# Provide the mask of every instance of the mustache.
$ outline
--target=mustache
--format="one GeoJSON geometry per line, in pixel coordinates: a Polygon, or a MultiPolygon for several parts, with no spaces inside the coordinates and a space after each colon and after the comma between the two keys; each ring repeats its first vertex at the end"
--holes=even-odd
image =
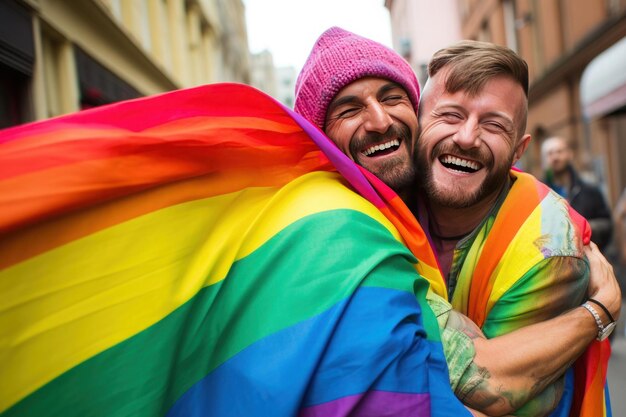
{"type": "Polygon", "coordinates": [[[432,160],[444,154],[452,154],[456,156],[477,161],[485,165],[490,168],[492,167],[494,162],[490,155],[483,147],[477,148],[463,149],[453,141],[449,140],[450,141],[443,141],[436,144],[432,151],[432,160]]]}
{"type": "Polygon", "coordinates": [[[366,147],[373,144],[384,142],[392,139],[399,138],[403,141],[410,141],[411,136],[409,127],[403,124],[393,123],[385,133],[373,132],[369,132],[359,137],[353,137],[349,145],[349,149],[352,156],[356,159],[356,156],[366,147]]]}

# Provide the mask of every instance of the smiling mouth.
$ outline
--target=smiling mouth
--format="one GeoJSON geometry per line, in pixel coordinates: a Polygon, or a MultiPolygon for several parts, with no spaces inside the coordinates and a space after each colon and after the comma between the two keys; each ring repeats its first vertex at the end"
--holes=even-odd
{"type": "Polygon", "coordinates": [[[477,171],[482,168],[481,164],[477,162],[457,157],[450,155],[445,155],[439,158],[440,163],[446,168],[466,173],[473,173],[477,171]]]}
{"type": "Polygon", "coordinates": [[[362,151],[361,153],[366,156],[369,157],[384,155],[391,153],[397,150],[400,145],[400,141],[397,139],[395,139],[390,141],[370,146],[362,151]]]}

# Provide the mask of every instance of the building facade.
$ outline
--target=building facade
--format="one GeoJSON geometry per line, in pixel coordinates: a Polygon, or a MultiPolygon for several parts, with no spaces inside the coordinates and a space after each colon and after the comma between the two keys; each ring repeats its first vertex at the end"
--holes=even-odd
{"type": "Polygon", "coordinates": [[[293,108],[295,97],[295,83],[298,75],[294,67],[275,67],[272,53],[268,50],[264,50],[250,55],[251,79],[251,85],[271,96],[289,108],[293,108]]]}
{"type": "Polygon", "coordinates": [[[422,86],[427,78],[427,65],[432,55],[438,50],[460,40],[461,39],[460,16],[457,0],[420,1],[410,0],[385,0],[385,6],[390,12],[393,48],[403,56],[410,64],[414,70],[422,86]]]}
{"type": "Polygon", "coordinates": [[[610,204],[614,205],[619,195],[626,186],[626,164],[621,163],[626,157],[626,52],[626,0],[459,0],[463,38],[483,40],[505,45],[519,53],[528,62],[530,72],[529,115],[527,131],[532,134],[533,140],[522,162],[523,168],[542,177],[540,150],[542,140],[552,135],[560,135],[568,139],[576,151],[578,168],[591,180],[603,186],[610,204]]]}
{"type": "Polygon", "coordinates": [[[112,102],[211,82],[228,81],[249,82],[248,48],[243,4],[241,0],[1,0],[0,5],[0,128],[54,116],[112,102]]]}
{"type": "Polygon", "coordinates": [[[276,91],[276,98],[286,106],[293,109],[295,98],[295,86],[298,74],[295,68],[291,66],[284,67],[280,67],[276,68],[276,80],[277,84],[276,91]]]}
{"type": "Polygon", "coordinates": [[[273,56],[269,50],[263,50],[263,51],[256,53],[250,55],[251,85],[271,96],[276,97],[276,90],[277,84],[276,75],[276,71],[273,60],[273,56]]]}

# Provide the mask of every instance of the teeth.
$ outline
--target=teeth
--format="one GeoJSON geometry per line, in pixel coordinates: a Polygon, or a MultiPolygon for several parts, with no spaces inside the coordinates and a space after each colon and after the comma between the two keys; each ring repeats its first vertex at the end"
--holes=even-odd
{"type": "Polygon", "coordinates": [[[446,155],[442,160],[443,163],[457,165],[457,166],[466,167],[475,170],[479,170],[480,166],[477,162],[466,160],[456,157],[450,155],[446,155]]]}
{"type": "Polygon", "coordinates": [[[375,145],[363,151],[364,156],[368,156],[378,151],[383,150],[390,148],[394,146],[398,146],[400,145],[399,140],[394,140],[381,144],[375,145]]]}

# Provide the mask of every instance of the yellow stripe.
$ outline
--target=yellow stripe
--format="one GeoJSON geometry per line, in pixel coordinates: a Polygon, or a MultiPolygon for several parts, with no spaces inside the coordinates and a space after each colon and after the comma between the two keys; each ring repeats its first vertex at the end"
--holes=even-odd
{"type": "Polygon", "coordinates": [[[435,267],[429,265],[424,262],[417,262],[417,270],[420,275],[428,280],[430,287],[435,293],[444,298],[447,299],[447,289],[444,282],[441,278],[441,272],[435,267]]]}
{"type": "Polygon", "coordinates": [[[334,173],[318,172],[301,177],[282,188],[257,188],[169,207],[128,221],[67,244],[6,269],[0,272],[0,370],[0,412],[41,386],[74,366],[150,326],[190,299],[202,288],[224,279],[232,263],[248,255],[289,224],[308,215],[334,209],[349,208],[361,211],[382,223],[400,241],[399,236],[389,221],[371,204],[347,189],[334,173]]]}
{"type": "Polygon", "coordinates": [[[468,315],[469,305],[468,305],[471,286],[471,282],[476,264],[482,255],[482,253],[486,240],[484,237],[484,228],[479,231],[480,235],[477,236],[471,246],[461,267],[460,273],[458,274],[459,280],[454,291],[452,301],[453,308],[463,314],[468,315]]]}
{"type": "Polygon", "coordinates": [[[517,281],[522,276],[535,265],[545,258],[538,247],[538,239],[541,235],[542,206],[538,205],[524,223],[516,235],[503,255],[494,273],[497,278],[495,282],[487,304],[487,314],[495,304],[517,281]]]}

